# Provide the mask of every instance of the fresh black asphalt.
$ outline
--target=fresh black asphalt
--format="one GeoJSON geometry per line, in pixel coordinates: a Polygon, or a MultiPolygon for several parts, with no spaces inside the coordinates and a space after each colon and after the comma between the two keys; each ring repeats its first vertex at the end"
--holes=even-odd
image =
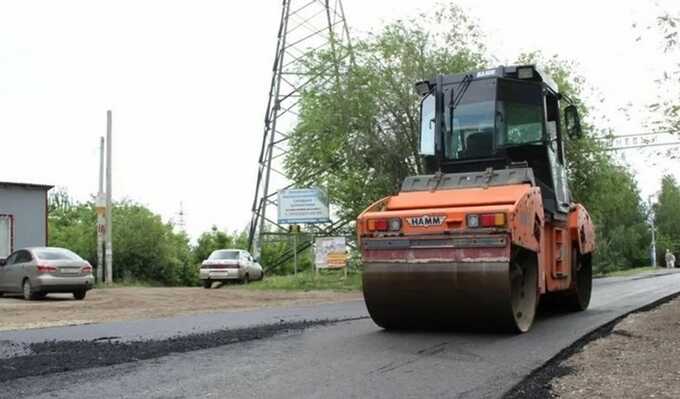
{"type": "Polygon", "coordinates": [[[576,314],[542,315],[528,334],[516,335],[464,332],[387,332],[372,324],[361,302],[213,314],[151,321],[127,322],[0,333],[0,397],[58,398],[85,397],[165,398],[169,397],[290,398],[346,398],[501,397],[535,370],[585,335],[629,312],[680,291],[680,273],[649,278],[621,278],[603,279],[595,281],[592,306],[588,311],[576,314]]]}

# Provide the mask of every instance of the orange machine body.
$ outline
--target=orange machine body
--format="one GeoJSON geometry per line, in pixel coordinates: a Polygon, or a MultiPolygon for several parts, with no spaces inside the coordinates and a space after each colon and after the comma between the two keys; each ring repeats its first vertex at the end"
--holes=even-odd
{"type": "Polygon", "coordinates": [[[514,247],[523,248],[537,254],[538,264],[538,293],[542,293],[566,290],[573,287],[572,274],[573,254],[587,255],[594,251],[594,233],[592,221],[585,208],[578,204],[572,204],[569,214],[561,220],[546,216],[539,187],[527,183],[487,187],[461,188],[431,191],[403,192],[376,202],[364,211],[357,219],[357,231],[364,262],[401,262],[420,263],[450,261],[482,264],[491,261],[509,261],[514,247]],[[498,215],[497,224],[489,227],[469,225],[468,215],[498,215]],[[376,229],[376,224],[380,226],[399,219],[399,229],[376,229]],[[399,245],[403,241],[409,241],[408,245],[399,245]],[[388,244],[375,245],[376,241],[388,244]]]}

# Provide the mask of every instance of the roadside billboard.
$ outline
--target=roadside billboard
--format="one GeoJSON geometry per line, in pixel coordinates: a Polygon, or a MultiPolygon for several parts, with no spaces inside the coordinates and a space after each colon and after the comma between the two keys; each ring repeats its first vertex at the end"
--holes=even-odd
{"type": "Polygon", "coordinates": [[[280,191],[278,195],[278,224],[306,224],[325,223],[330,222],[329,213],[329,202],[328,197],[324,191],[319,188],[314,188],[296,189],[291,189],[280,191]]]}
{"type": "Polygon", "coordinates": [[[347,254],[346,253],[346,241],[345,237],[320,237],[315,239],[315,264],[317,269],[338,269],[346,267],[347,254]]]}

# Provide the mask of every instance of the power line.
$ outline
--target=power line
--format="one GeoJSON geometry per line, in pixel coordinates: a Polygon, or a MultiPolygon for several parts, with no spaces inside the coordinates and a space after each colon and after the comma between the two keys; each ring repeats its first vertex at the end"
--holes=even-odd
{"type": "Polygon", "coordinates": [[[652,143],[637,145],[624,146],[616,147],[611,147],[603,149],[603,151],[613,151],[630,149],[639,148],[651,147],[666,146],[671,146],[680,145],[680,142],[675,142],[671,143],[652,143]]]}
{"type": "Polygon", "coordinates": [[[602,149],[604,151],[615,151],[640,148],[680,145],[680,142],[657,142],[657,137],[653,137],[649,139],[645,139],[645,137],[665,135],[672,135],[680,133],[680,131],[669,131],[646,132],[612,135],[595,137],[593,138],[601,142],[605,142],[609,145],[602,149]]]}
{"type": "Polygon", "coordinates": [[[607,140],[621,138],[633,137],[654,136],[669,134],[668,135],[680,134],[680,131],[659,131],[657,132],[651,132],[635,133],[615,135],[599,136],[594,137],[595,139],[602,140],[607,140]]]}

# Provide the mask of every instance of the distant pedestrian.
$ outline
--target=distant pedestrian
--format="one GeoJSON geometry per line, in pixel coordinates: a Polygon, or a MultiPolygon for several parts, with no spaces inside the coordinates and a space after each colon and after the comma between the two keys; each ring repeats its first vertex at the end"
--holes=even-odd
{"type": "Polygon", "coordinates": [[[668,249],[667,248],[665,257],[666,265],[667,268],[674,268],[675,266],[675,257],[670,251],[670,249],[668,249]]]}

